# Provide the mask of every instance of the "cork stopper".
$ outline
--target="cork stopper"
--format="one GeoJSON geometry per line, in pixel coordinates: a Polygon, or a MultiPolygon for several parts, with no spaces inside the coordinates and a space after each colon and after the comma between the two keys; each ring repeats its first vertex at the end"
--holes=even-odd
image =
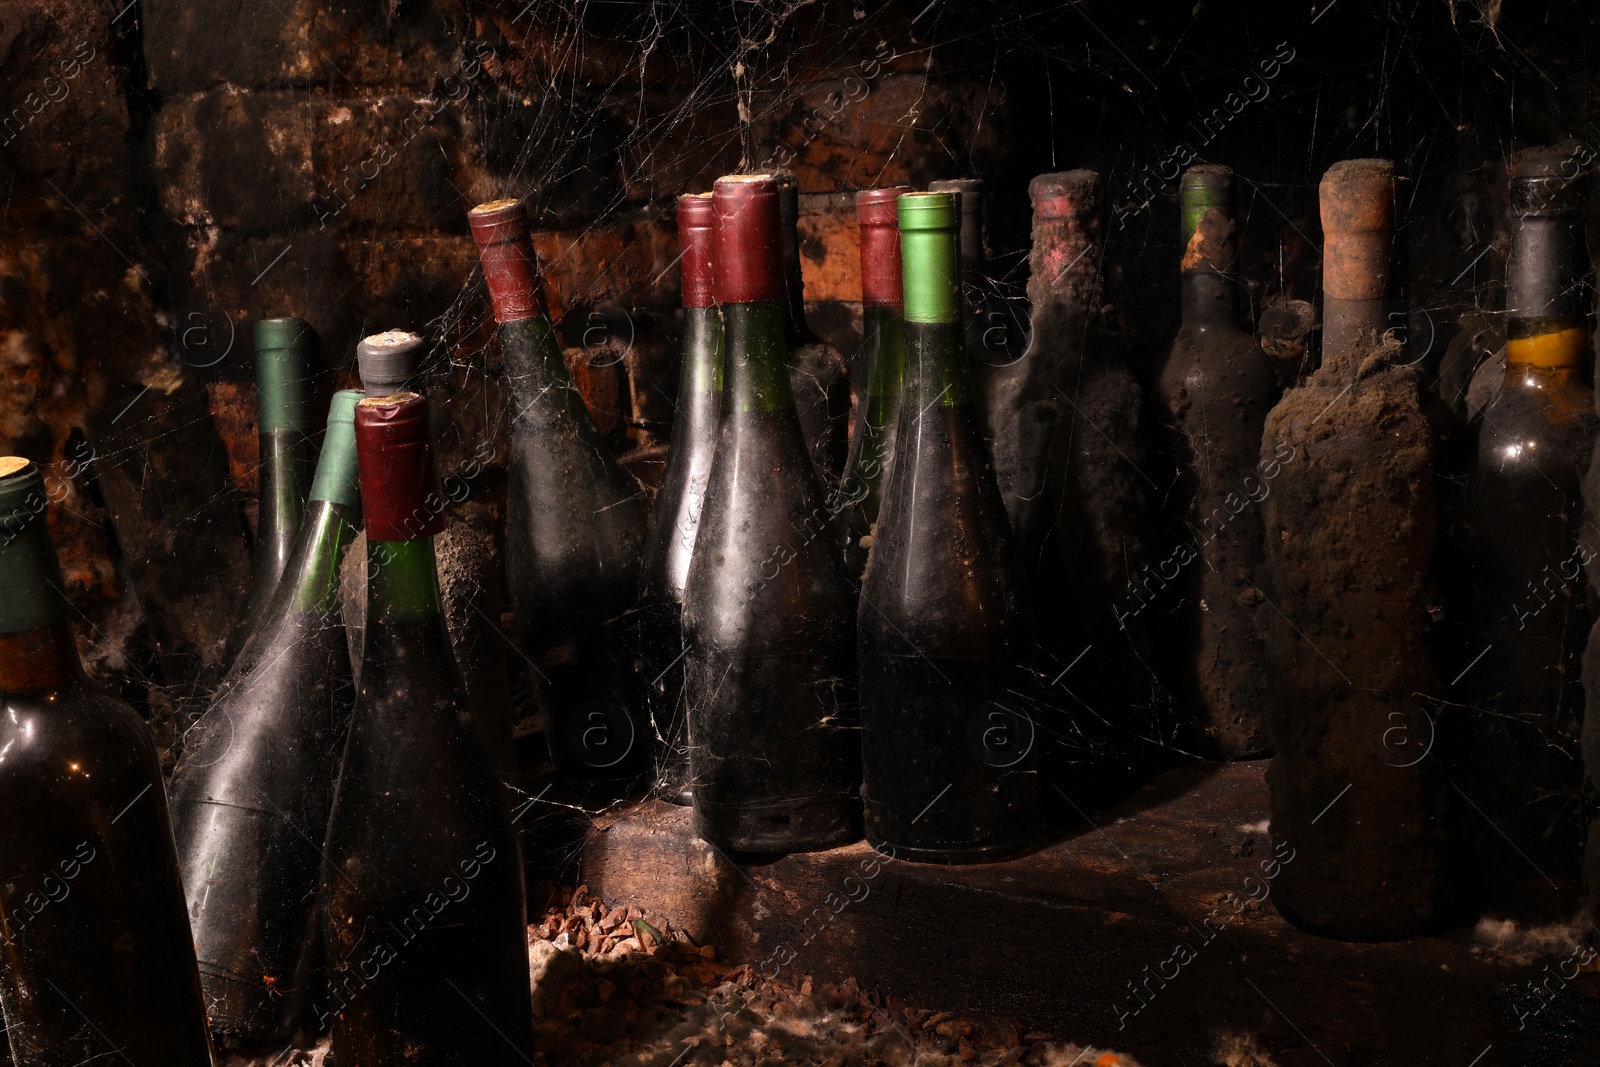
{"type": "Polygon", "coordinates": [[[540,277],[525,210],[519,200],[503,199],[479,205],[469,211],[469,226],[477,245],[496,321],[503,323],[544,316],[545,312],[540,293],[540,277]]]}
{"type": "Polygon", "coordinates": [[[415,334],[400,330],[391,330],[365,337],[357,346],[358,371],[366,396],[385,396],[407,389],[418,374],[425,349],[423,339],[415,334]]]}
{"type": "Polygon", "coordinates": [[[778,200],[775,178],[772,174],[726,175],[716,181],[713,192],[715,281],[716,296],[719,303],[748,303],[783,300],[785,294],[778,200]]]}
{"type": "Polygon", "coordinates": [[[896,186],[887,188],[861,191],[856,198],[859,237],[863,306],[898,307],[903,303],[900,237],[898,227],[898,201],[901,195],[912,192],[908,186],[896,186]]]}
{"type": "Polygon", "coordinates": [[[401,392],[388,396],[362,398],[355,406],[354,420],[360,491],[368,539],[380,541],[408,541],[438,534],[445,528],[444,499],[435,463],[427,399],[415,392],[401,392]]]}
{"type": "Polygon", "coordinates": [[[1358,159],[1336,163],[1327,171],[1318,188],[1324,237],[1323,294],[1343,300],[1372,300],[1384,298],[1388,290],[1390,247],[1394,211],[1395,169],[1391,161],[1380,159],[1358,159]]]}
{"type": "Polygon", "coordinates": [[[714,210],[712,193],[682,195],[677,199],[678,227],[682,255],[680,259],[682,302],[685,308],[702,308],[715,306],[714,245],[714,210]]]}

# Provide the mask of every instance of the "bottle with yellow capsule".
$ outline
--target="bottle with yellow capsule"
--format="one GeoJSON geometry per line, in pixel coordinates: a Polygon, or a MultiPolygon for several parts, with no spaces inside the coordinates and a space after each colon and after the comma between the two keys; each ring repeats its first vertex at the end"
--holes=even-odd
{"type": "Polygon", "coordinates": [[[1588,183],[1557,147],[1526,150],[1516,158],[1510,189],[1511,239],[1507,262],[1505,380],[1498,396],[1476,416],[1477,461],[1466,490],[1464,526],[1472,575],[1470,616],[1476,647],[1484,650],[1460,681],[1469,707],[1458,786],[1477,810],[1462,815],[1474,843],[1468,899],[1483,913],[1526,921],[1567,916],[1577,907],[1583,835],[1582,766],[1579,741],[1584,699],[1580,667],[1591,619],[1583,568],[1600,547],[1600,536],[1584,523],[1583,482],[1599,427],[1590,380],[1589,267],[1582,228],[1588,183]]]}

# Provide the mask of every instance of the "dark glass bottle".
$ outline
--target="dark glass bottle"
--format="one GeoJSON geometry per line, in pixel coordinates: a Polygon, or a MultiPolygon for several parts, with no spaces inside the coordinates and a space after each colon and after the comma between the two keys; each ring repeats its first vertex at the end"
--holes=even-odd
{"type": "MultiPolygon", "coordinates": [[[[1010,292],[1004,282],[991,277],[985,249],[983,213],[984,181],[970,178],[930,181],[927,191],[957,193],[961,217],[960,247],[962,287],[965,303],[963,325],[979,413],[987,410],[990,380],[1003,380],[1007,373],[1004,368],[1019,358],[1026,349],[1030,335],[1026,306],[1019,293],[1010,292]]],[[[986,448],[993,449],[986,436],[986,448]]]]}
{"type": "Polygon", "coordinates": [[[910,187],[898,186],[861,192],[857,196],[863,303],[864,396],[851,438],[845,471],[834,493],[846,574],[852,582],[858,582],[865,570],[880,507],[882,488],[892,461],[901,400],[905,358],[905,322],[903,310],[900,240],[896,201],[910,187]]]}
{"type": "Polygon", "coordinates": [[[781,303],[783,294],[776,190],[770,174],[719,178],[713,190],[716,294],[723,311],[726,356],[721,428],[684,597],[685,695],[690,724],[696,832],[720,847],[756,854],[827,848],[858,838],[860,765],[855,698],[855,595],[846,580],[821,486],[807,457],[787,373],[781,303]]]}
{"type": "Polygon", "coordinates": [[[681,625],[684,593],[716,447],[723,370],[723,331],[714,291],[712,193],[683,195],[677,199],[684,324],[680,378],[672,436],[655,503],[645,555],[642,592],[643,642],[653,730],[660,742],[654,791],[661,799],[688,805],[692,795],[688,726],[682,703],[684,645],[681,625]]]}
{"type": "Polygon", "coordinates": [[[75,650],[61,573],[46,525],[47,492],[38,468],[23,458],[0,457],[0,713],[0,903],[4,910],[0,994],[13,1061],[28,1067],[75,1067],[84,1063],[119,1062],[139,1067],[209,1067],[213,1059],[157,751],[147,727],[128,705],[90,685],[75,650]]]}
{"type": "Polygon", "coordinates": [[[905,260],[906,379],[897,437],[898,453],[890,473],[858,612],[865,829],[871,844],[900,858],[945,862],[972,862],[996,858],[1029,846],[1038,832],[1038,777],[1031,716],[1010,698],[1029,684],[1020,662],[1030,643],[1011,562],[1010,532],[978,427],[962,327],[957,241],[959,215],[953,193],[914,193],[899,197],[899,225],[905,260]]]}
{"type": "MultiPolygon", "coordinates": [[[[491,515],[466,511],[472,484],[481,469],[482,448],[456,474],[443,480],[445,495],[424,505],[444,512],[446,524],[435,545],[440,564],[441,596],[453,650],[494,767],[508,784],[516,785],[518,772],[504,650],[506,640],[501,630],[503,570],[492,534],[481,528],[491,515]]],[[[365,337],[357,346],[357,362],[366,397],[383,397],[402,391],[421,391],[426,344],[422,338],[406,331],[394,330],[365,337]]],[[[435,441],[451,428],[449,411],[431,406],[435,441]]]]}
{"type": "Polygon", "coordinates": [[[1585,810],[1579,734],[1583,716],[1582,656],[1592,618],[1583,570],[1600,540],[1584,522],[1582,487],[1600,427],[1588,374],[1592,356],[1588,315],[1592,294],[1582,218],[1588,202],[1588,182],[1561,173],[1570,157],[1552,148],[1521,153],[1510,185],[1511,239],[1507,263],[1504,387],[1475,421],[1478,450],[1465,495],[1464,523],[1472,577],[1473,653],[1488,648],[1461,680],[1470,694],[1461,788],[1479,812],[1463,815],[1475,848],[1470,867],[1475,905],[1499,917],[1531,922],[1569,919],[1579,906],[1585,810]]]}
{"type": "MultiPolygon", "coordinates": [[[[1259,502],[1270,489],[1257,471],[1264,422],[1277,397],[1277,375],[1268,358],[1237,321],[1237,266],[1232,171],[1221,166],[1196,166],[1184,173],[1180,186],[1182,320],[1159,380],[1159,407],[1176,476],[1167,504],[1166,550],[1157,575],[1178,587],[1160,615],[1177,614],[1173,646],[1177,687],[1194,725],[1193,747],[1206,756],[1249,759],[1266,751],[1265,611],[1258,586],[1265,543],[1259,502]]],[[[1121,605],[1121,612],[1141,611],[1148,601],[1137,597],[1121,605]]]]}
{"type": "Polygon", "coordinates": [[[257,363],[259,459],[258,519],[251,582],[242,609],[228,636],[221,665],[230,666],[247,639],[258,629],[291,554],[302,516],[315,461],[312,433],[310,361],[316,338],[309,324],[297,318],[277,318],[258,321],[253,329],[257,363]]]}
{"type": "Polygon", "coordinates": [[[533,1053],[522,861],[506,798],[473,720],[442,616],[433,545],[445,519],[425,502],[442,492],[433,457],[426,400],[414,392],[361,400],[356,409],[356,437],[368,550],[367,626],[357,698],[328,825],[321,878],[330,998],[318,1021],[332,1023],[334,1055],[340,1064],[523,1064],[533,1053]]]}
{"type": "Polygon", "coordinates": [[[1282,864],[1270,896],[1284,918],[1315,933],[1353,940],[1381,940],[1411,935],[1431,927],[1445,910],[1447,785],[1438,756],[1430,752],[1434,721],[1427,705],[1438,684],[1430,657],[1429,588],[1437,525],[1433,480],[1433,441],[1412,368],[1389,364],[1387,301],[1395,176],[1387,160],[1351,160],[1332,166],[1319,185],[1324,241],[1322,365],[1300,385],[1288,391],[1266,420],[1258,470],[1271,491],[1263,501],[1267,546],[1264,593],[1275,620],[1268,632],[1271,832],[1282,864]]]}
{"type": "Polygon", "coordinates": [[[211,1029],[262,1041],[287,1039],[295,1031],[313,986],[321,939],[316,904],[321,832],[327,825],[339,748],[354,702],[354,686],[339,597],[339,566],[360,525],[353,420],[359,390],[335,394],[305,518],[278,589],[256,632],[246,643],[213,703],[189,733],[170,787],[172,818],[211,1029]]]}
{"type": "Polygon", "coordinates": [[[775,177],[779,205],[784,273],[782,282],[785,341],[789,352],[789,371],[791,386],[804,437],[821,483],[829,491],[838,482],[846,458],[851,404],[849,367],[838,348],[818,337],[806,321],[803,277],[798,229],[799,183],[793,176],[782,172],[775,177]]]}
{"type": "Polygon", "coordinates": [[[635,773],[650,767],[651,751],[642,663],[636,663],[636,623],[628,616],[637,606],[646,520],[639,488],[619,467],[598,432],[571,375],[541,302],[538,270],[523,207],[518,201],[502,200],[478,206],[468,214],[489,289],[508,373],[512,410],[506,526],[507,584],[521,640],[542,673],[551,759],[565,772],[588,777],[635,773]]]}

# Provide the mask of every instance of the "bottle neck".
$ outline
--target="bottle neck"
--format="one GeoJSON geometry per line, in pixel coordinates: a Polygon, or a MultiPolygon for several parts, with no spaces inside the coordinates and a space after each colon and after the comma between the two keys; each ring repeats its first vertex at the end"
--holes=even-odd
{"type": "Polygon", "coordinates": [[[1180,281],[1182,325],[1190,329],[1214,329],[1237,325],[1237,288],[1232,279],[1210,270],[1189,270],[1182,273],[1180,281]]]}
{"type": "Polygon", "coordinates": [[[906,329],[902,307],[890,305],[870,305],[863,308],[863,323],[866,376],[866,394],[870,397],[893,397],[902,395],[905,358],[906,329]]]}
{"type": "Polygon", "coordinates": [[[259,437],[260,472],[256,564],[257,568],[267,568],[272,578],[280,574],[291,550],[302,516],[313,473],[312,451],[309,439],[296,428],[278,428],[262,432],[259,437]]]}
{"type": "Polygon", "coordinates": [[[717,307],[684,307],[684,331],[679,391],[681,397],[720,393],[722,388],[723,360],[723,329],[721,316],[717,307]]]}
{"type": "Polygon", "coordinates": [[[782,307],[784,337],[789,347],[794,348],[811,342],[815,338],[806,321],[803,276],[798,230],[798,208],[793,199],[780,196],[780,215],[784,262],[785,292],[782,307]]]}
{"type": "Polygon", "coordinates": [[[723,412],[762,412],[794,410],[795,404],[788,375],[782,303],[778,300],[743,304],[726,304],[722,307],[726,350],[723,402],[723,412]]]}
{"type": "Polygon", "coordinates": [[[1353,380],[1362,363],[1378,349],[1389,326],[1386,300],[1382,298],[1363,298],[1349,299],[1330,296],[1324,293],[1322,313],[1322,343],[1321,366],[1341,379],[1353,380]]]}
{"type": "Polygon", "coordinates": [[[963,330],[959,322],[932,323],[924,322],[909,322],[905,324],[906,347],[906,368],[904,394],[902,400],[902,417],[920,418],[931,409],[972,405],[972,391],[963,330]]]}
{"type": "Polygon", "coordinates": [[[326,616],[340,607],[340,566],[346,550],[353,540],[359,526],[358,509],[330,500],[314,500],[310,504],[300,532],[295,551],[281,585],[290,590],[284,609],[300,614],[326,616]]]}
{"type": "Polygon", "coordinates": [[[1089,310],[1099,305],[1099,258],[1095,228],[1092,219],[1072,215],[1065,217],[1036,218],[1033,229],[1033,245],[1030,255],[1029,299],[1034,306],[1063,305],[1089,310]]]}
{"type": "Polygon", "coordinates": [[[433,537],[404,541],[368,541],[367,621],[369,626],[375,623],[416,621],[440,616],[441,611],[433,537]]]}
{"type": "Polygon", "coordinates": [[[1587,257],[1579,217],[1565,212],[1515,217],[1507,265],[1506,289],[1508,374],[1514,365],[1548,368],[1576,368],[1589,360],[1587,257]]]}
{"type": "Polygon", "coordinates": [[[32,694],[58,691],[79,684],[84,677],[70,624],[65,618],[38,627],[14,633],[0,634],[0,692],[32,694]]]}
{"type": "Polygon", "coordinates": [[[573,387],[572,378],[549,320],[542,315],[501,323],[498,328],[513,403],[520,409],[546,391],[573,387]]]}

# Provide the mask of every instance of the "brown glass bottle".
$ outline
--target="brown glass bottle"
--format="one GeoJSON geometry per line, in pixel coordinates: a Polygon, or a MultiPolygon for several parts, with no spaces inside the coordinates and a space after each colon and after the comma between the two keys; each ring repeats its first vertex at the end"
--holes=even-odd
{"type": "Polygon", "coordinates": [[[678,197],[684,327],[679,388],[670,446],[658,490],[645,554],[641,600],[642,634],[653,729],[659,742],[654,794],[670,802],[688,804],[692,794],[688,726],[682,703],[684,646],[682,628],[683,597],[716,447],[723,368],[723,332],[714,292],[713,212],[710,193],[678,197]]]}
{"type": "Polygon", "coordinates": [[[905,325],[903,309],[900,241],[896,201],[909,187],[900,186],[857,193],[863,302],[863,362],[866,380],[860,411],[853,430],[845,472],[833,494],[832,508],[837,511],[847,577],[858,582],[866,567],[882,493],[892,461],[901,400],[905,353],[905,325]]]}
{"type": "Polygon", "coordinates": [[[640,489],[619,467],[593,421],[572,378],[543,307],[537,263],[523,206],[513,199],[479,205],[469,213],[505,356],[512,408],[506,522],[507,587],[522,644],[539,665],[550,755],[561,770],[581,777],[611,777],[643,771],[651,764],[651,740],[635,619],[646,524],[640,489]]]}
{"type": "Polygon", "coordinates": [[[1177,472],[1172,492],[1166,496],[1168,524],[1157,576],[1175,588],[1149,597],[1141,587],[1118,605],[1118,622],[1152,607],[1163,618],[1177,617],[1170,661],[1192,726],[1194,748],[1214,758],[1249,758],[1267,750],[1265,649],[1261,635],[1266,608],[1257,585],[1265,546],[1260,503],[1272,490],[1257,468],[1264,421],[1277,397],[1277,376],[1268,358],[1237,321],[1237,245],[1235,237],[1232,171],[1221,166],[1196,166],[1184,173],[1180,186],[1182,320],[1159,380],[1158,400],[1169,456],[1177,472]]]}
{"type": "Polygon", "coordinates": [[[127,704],[93,687],[83,674],[70,626],[61,573],[46,525],[47,490],[37,467],[22,458],[0,457],[0,672],[0,864],[4,967],[0,967],[0,995],[13,1059],[30,1067],[70,1067],[93,1062],[120,1062],[139,1067],[210,1067],[212,1059],[200,983],[156,748],[147,727],[127,704]]]}
{"type": "Polygon", "coordinates": [[[1510,187],[1511,239],[1507,263],[1504,386],[1474,420],[1478,449],[1465,494],[1464,530],[1471,575],[1472,631],[1483,657],[1465,673],[1467,738],[1458,786],[1471,802],[1462,817],[1475,849],[1470,874],[1473,904],[1492,915],[1529,922],[1566,919],[1579,907],[1585,808],[1579,734],[1583,716],[1582,653],[1592,620],[1583,570],[1600,541],[1584,520],[1582,486],[1600,427],[1588,378],[1592,355],[1588,317],[1592,294],[1582,227],[1589,183],[1562,173],[1567,156],[1553,148],[1519,154],[1510,187]]]}
{"type": "Polygon", "coordinates": [[[997,858],[1030,845],[1038,831],[1038,760],[1030,711],[1014,702],[1029,682],[1021,661],[1030,642],[1015,580],[1009,529],[978,427],[963,331],[957,244],[959,217],[954,193],[915,193],[898,197],[899,227],[904,250],[906,367],[904,403],[899,410],[898,444],[861,593],[858,615],[865,829],[872,845],[902,859],[968,863],[997,858]]]}
{"type": "Polygon", "coordinates": [[[505,794],[474,723],[443,620],[433,547],[444,517],[425,503],[442,492],[433,457],[426,400],[414,392],[361,400],[356,409],[356,437],[368,550],[367,619],[358,693],[327,830],[321,879],[330,996],[318,1019],[332,1025],[334,1054],[340,1064],[522,1064],[533,1054],[522,864],[505,794]]]}
{"type": "Polygon", "coordinates": [[[1427,703],[1437,684],[1428,643],[1428,587],[1436,530],[1432,436],[1420,405],[1415,371],[1388,362],[1397,352],[1386,336],[1395,168],[1388,160],[1343,161],[1330,168],[1320,185],[1324,246],[1321,367],[1273,408],[1264,431],[1259,469],[1272,488],[1265,501],[1267,596],[1271,610],[1269,729],[1274,755],[1268,771],[1272,838],[1284,859],[1270,896],[1284,918],[1315,933],[1352,940],[1383,940],[1417,933],[1434,925],[1443,912],[1448,885],[1444,853],[1448,804],[1442,763],[1430,749],[1434,722],[1427,703]]]}
{"type": "Polygon", "coordinates": [[[851,402],[851,390],[848,364],[837,347],[818,337],[806,321],[803,277],[798,229],[799,184],[791,174],[778,173],[776,180],[783,246],[784,328],[788,350],[791,387],[803,434],[822,485],[830,491],[839,480],[846,460],[851,402]]]}
{"type": "Polygon", "coordinates": [[[696,832],[719,847],[756,854],[827,848],[858,838],[860,764],[855,695],[855,596],[844,575],[831,517],[801,434],[785,360],[777,193],[770,175],[721,177],[713,188],[716,294],[723,311],[726,356],[718,443],[684,595],[685,693],[690,725],[696,832]]]}

